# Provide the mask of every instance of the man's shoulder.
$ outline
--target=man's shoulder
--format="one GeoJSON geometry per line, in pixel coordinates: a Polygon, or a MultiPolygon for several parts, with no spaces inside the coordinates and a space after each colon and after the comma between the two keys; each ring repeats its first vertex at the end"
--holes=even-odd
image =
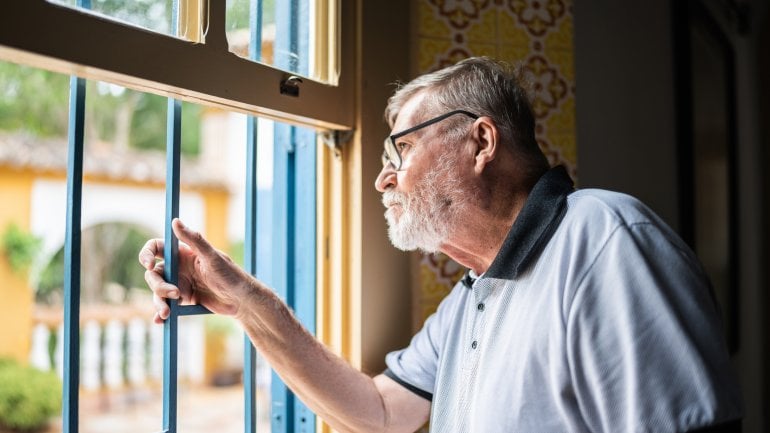
{"type": "Polygon", "coordinates": [[[653,223],[657,225],[664,224],[661,220],[651,209],[638,199],[628,194],[600,189],[578,189],[567,197],[567,217],[574,219],[589,221],[593,224],[604,222],[610,226],[623,225],[628,226],[641,223],[653,223]]]}
{"type": "Polygon", "coordinates": [[[558,246],[565,248],[570,255],[575,254],[575,249],[593,258],[611,239],[645,239],[659,246],[664,244],[676,247],[677,251],[687,249],[672,228],[651,209],[638,199],[628,194],[598,189],[580,189],[568,195],[565,215],[560,226],[557,238],[563,241],[558,246]]]}

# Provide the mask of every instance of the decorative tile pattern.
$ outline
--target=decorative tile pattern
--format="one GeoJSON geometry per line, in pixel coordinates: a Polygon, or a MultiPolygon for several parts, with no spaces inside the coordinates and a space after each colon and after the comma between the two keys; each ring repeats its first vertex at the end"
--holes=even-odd
{"type": "MultiPolygon", "coordinates": [[[[419,0],[418,17],[418,65],[420,73],[436,70],[470,56],[487,56],[499,59],[520,67],[529,86],[536,118],[536,138],[552,165],[564,164],[573,177],[577,179],[575,127],[575,86],[572,15],[572,0],[419,0]]],[[[420,281],[415,308],[416,328],[435,310],[438,304],[465,271],[461,266],[442,255],[422,255],[420,259],[420,281]]]]}

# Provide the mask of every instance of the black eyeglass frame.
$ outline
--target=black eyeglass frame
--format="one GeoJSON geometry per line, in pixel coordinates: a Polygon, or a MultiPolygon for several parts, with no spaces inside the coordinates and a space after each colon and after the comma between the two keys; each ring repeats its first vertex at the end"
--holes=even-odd
{"type": "Polygon", "coordinates": [[[465,115],[475,120],[481,117],[466,110],[459,109],[451,111],[434,118],[428,120],[398,133],[391,135],[384,140],[384,150],[382,156],[383,168],[391,163],[396,171],[400,170],[403,160],[396,144],[396,140],[401,137],[441,121],[454,115],[461,114],[465,115]]]}

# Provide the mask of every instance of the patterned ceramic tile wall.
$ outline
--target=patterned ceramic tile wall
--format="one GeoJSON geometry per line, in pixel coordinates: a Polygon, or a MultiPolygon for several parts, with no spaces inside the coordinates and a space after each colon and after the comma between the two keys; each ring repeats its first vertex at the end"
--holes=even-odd
{"type": "MultiPolygon", "coordinates": [[[[575,107],[574,96],[575,82],[573,57],[572,0],[419,0],[418,19],[418,70],[422,73],[438,69],[470,56],[489,56],[523,67],[530,85],[532,102],[536,117],[536,139],[553,165],[561,164],[567,167],[572,176],[576,179],[575,107]]],[[[442,255],[421,255],[419,266],[420,289],[416,292],[415,325],[418,329],[425,318],[432,313],[464,271],[461,266],[442,255]]]]}

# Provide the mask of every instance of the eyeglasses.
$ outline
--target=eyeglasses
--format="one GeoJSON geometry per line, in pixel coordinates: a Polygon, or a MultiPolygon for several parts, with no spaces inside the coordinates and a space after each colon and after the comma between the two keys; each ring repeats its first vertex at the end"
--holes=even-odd
{"type": "Polygon", "coordinates": [[[396,143],[396,140],[401,137],[436,123],[457,114],[463,114],[475,120],[479,118],[479,116],[468,111],[464,110],[454,110],[426,121],[396,134],[391,135],[384,140],[384,151],[382,155],[382,160],[383,166],[392,165],[396,171],[400,170],[402,163],[402,159],[400,151],[396,143]]]}

